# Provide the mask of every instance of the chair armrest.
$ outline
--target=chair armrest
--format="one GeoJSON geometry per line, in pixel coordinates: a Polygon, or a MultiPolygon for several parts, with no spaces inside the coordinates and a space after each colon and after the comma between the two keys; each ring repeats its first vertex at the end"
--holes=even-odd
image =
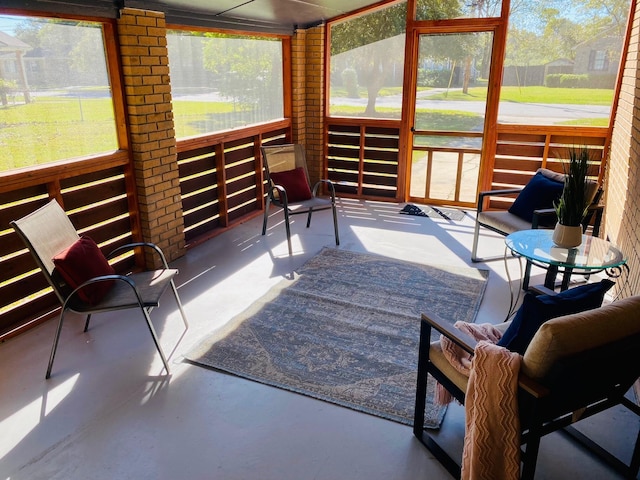
{"type": "Polygon", "coordinates": [[[483,205],[485,197],[492,196],[499,196],[515,194],[522,192],[522,188],[513,188],[511,189],[505,189],[485,191],[481,191],[478,196],[478,203],[477,212],[479,213],[483,211],[483,205]]]}
{"type": "Polygon", "coordinates": [[[159,256],[165,269],[169,268],[164,254],[160,248],[156,245],[152,243],[148,242],[135,242],[120,246],[109,253],[106,258],[108,259],[112,258],[117,254],[126,251],[131,250],[137,247],[149,248],[156,252],[159,256]]]}
{"type": "Polygon", "coordinates": [[[531,378],[521,373],[520,372],[518,380],[518,386],[527,393],[535,398],[542,398],[550,394],[550,390],[531,378]]]}
{"type": "Polygon", "coordinates": [[[532,229],[539,229],[540,220],[543,218],[550,218],[552,217],[557,218],[557,214],[554,208],[548,208],[546,209],[542,209],[534,210],[533,212],[532,225],[532,229]]]}
{"type": "Polygon", "coordinates": [[[454,342],[457,345],[468,353],[473,354],[477,343],[475,339],[454,327],[449,323],[435,316],[430,317],[422,313],[422,321],[425,322],[437,331],[454,342]]]}
{"type": "Polygon", "coordinates": [[[317,182],[316,183],[313,188],[313,195],[315,198],[317,191],[317,190],[321,184],[325,184],[328,186],[330,195],[333,201],[334,199],[335,201],[335,188],[333,182],[327,179],[322,179],[317,182]]]}

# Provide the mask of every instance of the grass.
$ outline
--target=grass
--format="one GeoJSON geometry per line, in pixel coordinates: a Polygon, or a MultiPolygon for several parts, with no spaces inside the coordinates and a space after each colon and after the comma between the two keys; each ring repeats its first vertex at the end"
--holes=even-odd
{"type": "MultiPolygon", "coordinates": [[[[605,89],[565,88],[549,88],[539,86],[535,87],[501,87],[500,101],[504,102],[527,103],[558,104],[610,105],[612,104],[614,91],[605,89]]],[[[435,100],[480,101],[485,101],[487,91],[485,87],[474,87],[468,89],[468,94],[463,94],[460,89],[453,90],[428,96],[427,98],[435,100]]]]}
{"type": "Polygon", "coordinates": [[[97,98],[83,99],[64,97],[37,97],[33,103],[0,107],[0,147],[3,153],[0,159],[0,171],[53,162],[59,160],[114,150],[117,148],[113,107],[110,98],[97,98]]]}
{"type": "MultiPolygon", "coordinates": [[[[112,102],[110,97],[78,97],[70,96],[37,96],[31,104],[11,104],[0,107],[0,148],[3,154],[0,158],[0,171],[53,162],[58,160],[111,151],[118,148],[112,102]]],[[[173,101],[176,135],[180,138],[243,125],[246,112],[237,112],[231,102],[213,102],[173,101]]],[[[501,101],[520,102],[589,104],[594,105],[611,105],[613,94],[612,90],[588,89],[551,89],[543,87],[502,87],[501,101]]],[[[482,117],[462,111],[439,111],[417,110],[417,128],[466,131],[478,130],[481,126],[482,117]]],[[[473,101],[485,101],[486,89],[481,87],[469,89],[469,94],[465,95],[459,90],[436,94],[428,98],[473,101]]],[[[364,110],[362,106],[345,106],[331,106],[331,116],[361,116],[364,110]]],[[[594,118],[564,122],[565,125],[607,126],[608,119],[594,118]]],[[[399,107],[378,107],[376,117],[400,119],[401,112],[399,107]]],[[[402,87],[389,87],[381,90],[380,96],[396,95],[402,93],[402,87]]],[[[339,88],[332,87],[332,95],[347,94],[339,88]]],[[[366,99],[366,89],[360,88],[361,95],[366,99]]]]}

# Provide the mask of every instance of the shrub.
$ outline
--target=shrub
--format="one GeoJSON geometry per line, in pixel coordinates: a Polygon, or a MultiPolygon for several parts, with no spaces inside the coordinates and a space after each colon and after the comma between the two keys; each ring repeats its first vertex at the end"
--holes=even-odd
{"type": "Polygon", "coordinates": [[[355,70],[351,68],[346,68],[341,75],[343,84],[345,88],[347,93],[347,97],[352,98],[359,98],[358,87],[358,83],[357,74],[355,70]]]}

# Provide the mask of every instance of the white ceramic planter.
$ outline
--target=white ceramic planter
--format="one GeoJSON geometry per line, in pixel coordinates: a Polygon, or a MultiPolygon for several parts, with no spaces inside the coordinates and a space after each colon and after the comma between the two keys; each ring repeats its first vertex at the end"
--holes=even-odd
{"type": "Polygon", "coordinates": [[[582,241],[582,226],[568,226],[557,223],[552,238],[553,242],[560,247],[567,248],[571,248],[579,246],[582,241]]]}

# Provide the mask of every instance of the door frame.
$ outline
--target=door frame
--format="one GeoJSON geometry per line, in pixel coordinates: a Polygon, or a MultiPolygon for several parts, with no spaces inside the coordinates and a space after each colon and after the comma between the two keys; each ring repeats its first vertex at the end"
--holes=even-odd
{"type": "Polygon", "coordinates": [[[419,36],[427,34],[447,34],[485,32],[492,32],[493,36],[489,80],[488,81],[483,136],[477,190],[481,191],[489,188],[491,184],[491,173],[494,167],[496,150],[498,109],[506,43],[510,0],[503,0],[500,17],[484,18],[471,18],[431,21],[415,21],[416,0],[409,0],[407,12],[407,27],[405,51],[405,61],[401,131],[400,185],[404,202],[410,198],[411,164],[413,153],[413,135],[412,128],[415,116],[417,88],[419,36]]]}

